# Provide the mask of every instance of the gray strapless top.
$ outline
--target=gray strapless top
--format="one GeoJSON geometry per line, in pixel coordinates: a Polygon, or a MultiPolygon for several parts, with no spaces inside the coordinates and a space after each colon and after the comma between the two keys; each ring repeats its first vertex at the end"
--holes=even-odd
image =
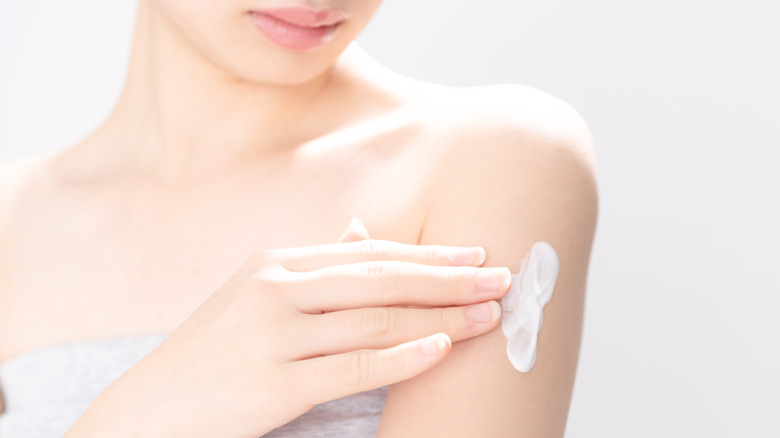
{"type": "MultiPolygon", "coordinates": [[[[0,438],[60,438],[77,420],[100,393],[162,342],[169,334],[154,334],[68,343],[31,350],[12,357],[0,364],[0,393],[4,398],[5,411],[0,417],[0,438]]],[[[265,435],[269,438],[293,437],[320,438],[358,438],[375,437],[384,405],[388,385],[318,405],[293,421],[265,435]]]]}

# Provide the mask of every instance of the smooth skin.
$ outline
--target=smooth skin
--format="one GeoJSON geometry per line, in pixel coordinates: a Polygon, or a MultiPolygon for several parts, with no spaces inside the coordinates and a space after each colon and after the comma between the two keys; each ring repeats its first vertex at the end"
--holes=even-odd
{"type": "Polygon", "coordinates": [[[486,257],[482,248],[452,248],[437,246],[419,246],[367,239],[350,244],[268,250],[254,254],[232,279],[207,299],[172,335],[105,391],[65,437],[109,436],[188,437],[230,436],[251,438],[261,436],[305,413],[316,404],[398,382],[420,374],[441,361],[450,350],[452,342],[480,335],[498,326],[498,302],[485,300],[501,298],[508,290],[511,274],[507,268],[453,267],[452,258],[479,263],[486,257]],[[435,308],[453,302],[471,306],[435,308]],[[203,379],[203,376],[220,375],[220,379],[203,379]],[[400,306],[424,307],[411,309],[400,306]]]}
{"type": "MultiPolygon", "coordinates": [[[[483,247],[488,255],[482,267],[506,267],[517,273],[522,259],[535,241],[549,241],[558,252],[562,268],[552,300],[546,307],[536,366],[530,373],[517,373],[505,355],[506,340],[500,329],[454,343],[445,359],[418,376],[390,386],[377,437],[560,437],[564,432],[579,350],[587,273],[598,208],[594,157],[590,132],[579,114],[557,97],[516,84],[452,89],[395,74],[373,60],[353,42],[381,1],[340,1],[351,17],[332,42],[308,52],[291,52],[263,39],[245,18],[249,7],[278,5],[285,2],[259,2],[250,6],[231,1],[141,0],[126,87],[113,113],[89,138],[65,149],[0,166],[0,304],[0,361],[30,350],[64,342],[175,331],[259,251],[332,244],[352,215],[360,218],[374,239],[422,246],[483,247]]],[[[201,388],[222,388],[213,378],[201,388]]]]}

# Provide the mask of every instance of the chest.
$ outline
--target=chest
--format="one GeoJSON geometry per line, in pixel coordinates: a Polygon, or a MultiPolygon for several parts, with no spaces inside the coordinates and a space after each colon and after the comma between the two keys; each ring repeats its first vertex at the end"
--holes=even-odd
{"type": "Polygon", "coordinates": [[[311,245],[335,242],[355,215],[362,220],[372,238],[416,243],[429,201],[430,164],[396,154],[362,156],[354,153],[337,156],[281,159],[205,184],[178,190],[155,187],[132,180],[103,187],[58,189],[35,194],[23,200],[9,242],[2,251],[0,267],[0,361],[23,351],[62,342],[145,333],[170,332],[182,323],[199,304],[234,274],[252,253],[261,249],[311,245]]]}

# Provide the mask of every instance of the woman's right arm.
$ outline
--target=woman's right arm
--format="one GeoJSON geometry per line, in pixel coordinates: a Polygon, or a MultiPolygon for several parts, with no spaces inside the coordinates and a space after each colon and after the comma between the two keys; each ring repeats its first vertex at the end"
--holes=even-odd
{"type": "Polygon", "coordinates": [[[66,438],[101,436],[258,437],[300,416],[316,404],[409,379],[435,366],[450,352],[451,342],[469,338],[488,332],[499,324],[498,301],[509,289],[510,273],[506,267],[482,268],[484,249],[432,245],[422,246],[379,240],[366,239],[348,242],[261,251],[250,258],[240,270],[202,304],[179,328],[142,360],[106,389],[67,433],[66,438]],[[495,287],[487,291],[479,287],[492,281],[495,287]],[[450,257],[457,254],[462,266],[456,266],[450,257]]]}

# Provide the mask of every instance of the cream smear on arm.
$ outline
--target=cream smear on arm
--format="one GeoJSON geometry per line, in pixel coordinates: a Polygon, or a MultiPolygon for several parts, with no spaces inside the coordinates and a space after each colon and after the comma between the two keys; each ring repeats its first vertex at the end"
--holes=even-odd
{"type": "Polygon", "coordinates": [[[510,289],[502,299],[502,330],[507,339],[507,353],[510,361],[514,368],[521,372],[529,372],[535,364],[537,348],[537,337],[543,321],[543,308],[551,299],[559,271],[559,261],[556,250],[547,242],[536,242],[524,259],[519,272],[513,275],[510,289]]]}

